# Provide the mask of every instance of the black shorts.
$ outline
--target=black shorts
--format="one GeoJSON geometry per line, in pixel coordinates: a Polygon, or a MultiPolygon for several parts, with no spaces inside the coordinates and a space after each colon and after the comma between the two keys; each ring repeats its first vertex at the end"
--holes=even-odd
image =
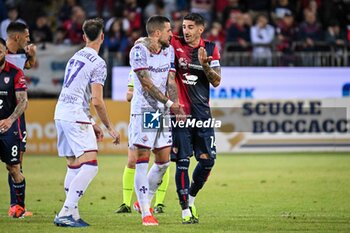
{"type": "Polygon", "coordinates": [[[216,159],[215,133],[213,128],[188,128],[172,127],[172,135],[173,143],[171,152],[171,156],[172,160],[175,160],[185,158],[194,154],[198,161],[201,154],[208,154],[211,159],[216,159]]]}
{"type": "Polygon", "coordinates": [[[2,137],[4,138],[0,138],[0,155],[1,161],[5,163],[10,165],[19,164],[20,162],[20,142],[21,140],[17,137],[2,137]]]}

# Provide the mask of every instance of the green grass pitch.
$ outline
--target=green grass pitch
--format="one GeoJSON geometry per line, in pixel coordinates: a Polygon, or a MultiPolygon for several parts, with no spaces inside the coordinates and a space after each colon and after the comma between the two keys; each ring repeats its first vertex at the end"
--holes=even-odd
{"type": "MultiPolygon", "coordinates": [[[[199,194],[196,200],[196,204],[200,217],[200,223],[195,225],[181,225],[181,212],[177,199],[173,177],[175,170],[174,164],[171,165],[171,178],[166,198],[166,213],[157,215],[160,225],[156,227],[146,227],[141,225],[141,218],[138,213],[124,214],[114,214],[114,210],[122,203],[122,174],[126,161],[126,156],[99,156],[99,173],[93,181],[81,201],[79,207],[82,218],[92,225],[87,229],[65,229],[56,227],[53,223],[55,213],[60,210],[64,199],[63,182],[66,169],[65,160],[54,156],[25,156],[24,171],[27,182],[26,201],[27,207],[35,216],[22,219],[12,219],[7,216],[9,198],[7,180],[7,173],[3,165],[0,169],[0,232],[4,233],[23,232],[96,232],[100,233],[111,232],[216,232],[329,232],[333,233],[350,232],[350,154],[340,153],[295,153],[281,154],[239,154],[218,156],[215,167],[205,187],[199,194]]],[[[192,169],[195,162],[192,158],[192,169]]]]}

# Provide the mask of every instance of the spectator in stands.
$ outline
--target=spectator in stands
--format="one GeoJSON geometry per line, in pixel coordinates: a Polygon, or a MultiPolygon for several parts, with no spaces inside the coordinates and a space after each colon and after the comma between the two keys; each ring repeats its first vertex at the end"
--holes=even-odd
{"type": "Polygon", "coordinates": [[[289,0],[278,0],[271,13],[271,17],[273,21],[276,25],[283,19],[286,14],[291,15],[294,13],[294,10],[289,0]]]}
{"type": "Polygon", "coordinates": [[[103,12],[105,5],[107,9],[110,17],[111,15],[112,17],[115,4],[115,0],[96,0],[96,7],[97,15],[98,17],[103,18],[103,12]]]}
{"type": "Polygon", "coordinates": [[[211,25],[212,21],[213,13],[213,9],[215,1],[213,0],[191,0],[191,12],[200,14],[205,20],[207,25],[207,30],[208,28],[208,26],[211,25]]]}
{"type": "Polygon", "coordinates": [[[208,40],[215,43],[220,53],[222,53],[225,41],[225,32],[222,28],[222,26],[220,22],[216,21],[214,21],[211,26],[210,30],[207,36],[206,36],[208,40]]]}
{"type": "Polygon", "coordinates": [[[323,39],[322,27],[318,21],[317,21],[315,13],[311,10],[305,8],[304,13],[305,21],[301,23],[299,27],[298,40],[303,42],[302,43],[302,50],[305,51],[315,51],[317,48],[317,43],[322,41],[323,39]]]}
{"type": "Polygon", "coordinates": [[[19,16],[19,14],[17,6],[11,6],[9,7],[8,8],[8,18],[2,21],[0,25],[0,37],[4,39],[5,41],[7,38],[7,32],[6,32],[8,25],[12,22],[19,22],[25,24],[27,23],[22,19],[19,16]]]}
{"type": "Polygon", "coordinates": [[[65,21],[70,19],[72,14],[72,11],[73,7],[81,5],[78,3],[80,3],[79,0],[65,0],[58,14],[59,19],[61,22],[65,22],[65,21]]]}
{"type": "Polygon", "coordinates": [[[113,64],[116,65],[120,66],[126,64],[125,60],[126,54],[127,56],[126,52],[129,46],[128,39],[122,25],[122,19],[118,18],[116,18],[108,28],[106,26],[106,34],[104,44],[105,42],[105,46],[111,54],[114,61],[113,64]]]}
{"type": "Polygon", "coordinates": [[[288,13],[286,13],[282,19],[282,20],[278,22],[276,30],[277,34],[277,38],[278,40],[276,46],[276,50],[282,52],[281,62],[280,65],[285,66],[290,66],[294,64],[294,60],[292,46],[292,42],[296,41],[297,35],[297,28],[294,20],[294,16],[288,13]]]}
{"type": "Polygon", "coordinates": [[[35,24],[31,29],[31,35],[34,43],[49,42],[53,42],[53,36],[52,31],[49,25],[47,16],[46,14],[42,12],[37,18],[35,24]]]}
{"type": "Polygon", "coordinates": [[[249,12],[251,16],[251,17],[255,19],[258,16],[263,14],[264,15],[269,15],[270,5],[270,0],[246,0],[241,3],[245,3],[245,6],[244,6],[249,12]]]}
{"type": "Polygon", "coordinates": [[[64,38],[66,38],[66,32],[64,28],[63,27],[59,27],[56,31],[54,35],[54,39],[53,40],[54,44],[59,45],[65,44],[69,44],[70,42],[64,38]]]}
{"type": "Polygon", "coordinates": [[[320,19],[320,17],[321,11],[319,10],[321,7],[321,0],[300,0],[299,3],[299,21],[302,21],[304,17],[306,9],[307,10],[313,12],[316,17],[316,18],[320,19]]]}
{"type": "Polygon", "coordinates": [[[255,26],[251,27],[250,34],[251,32],[251,40],[253,47],[253,64],[259,66],[264,65],[271,66],[272,64],[272,52],[271,48],[273,40],[274,40],[275,32],[274,27],[268,24],[268,20],[266,16],[264,15],[259,15],[257,18],[255,26]]]}
{"type": "Polygon", "coordinates": [[[244,8],[239,4],[239,0],[229,0],[227,7],[223,10],[222,19],[222,24],[227,30],[233,23],[234,25],[235,14],[239,14],[244,12],[244,8]]]}
{"type": "Polygon", "coordinates": [[[130,25],[128,33],[128,35],[132,35],[131,34],[134,30],[138,30],[143,28],[142,23],[142,9],[137,5],[137,1],[135,0],[126,0],[126,5],[124,9],[124,17],[128,19],[130,25]]]}
{"type": "Polygon", "coordinates": [[[70,44],[79,44],[84,42],[83,39],[82,34],[83,36],[82,25],[86,18],[86,16],[85,12],[83,8],[79,6],[74,6],[72,10],[72,12],[71,19],[64,22],[63,27],[66,31],[66,38],[70,44]]]}
{"type": "Polygon", "coordinates": [[[182,16],[181,12],[177,11],[175,12],[173,12],[172,17],[172,23],[173,27],[171,28],[173,28],[172,33],[173,31],[173,36],[181,36],[182,34],[182,22],[183,14],[182,16]]]}
{"type": "MultiPolygon", "coordinates": [[[[215,1],[214,10],[214,19],[215,19],[220,22],[224,21],[223,20],[223,13],[225,9],[229,6],[229,1],[233,1],[231,0],[222,0],[218,1],[215,1]]],[[[222,25],[224,25],[223,23],[222,25]]]]}
{"type": "Polygon", "coordinates": [[[148,18],[154,15],[165,15],[165,8],[164,10],[165,5],[163,0],[151,0],[150,2],[145,8],[143,12],[143,20],[146,21],[147,21],[148,18]]]}
{"type": "Polygon", "coordinates": [[[250,30],[249,26],[246,25],[244,19],[244,14],[240,13],[236,15],[236,22],[230,26],[229,30],[228,28],[226,39],[226,42],[235,42],[231,47],[230,51],[248,51],[250,48],[250,30]]]}
{"type": "Polygon", "coordinates": [[[347,45],[347,40],[345,32],[342,30],[341,29],[339,24],[336,20],[332,20],[329,24],[328,28],[325,34],[325,40],[329,45],[333,47],[334,51],[337,53],[342,53],[344,50],[344,46],[347,45]]]}

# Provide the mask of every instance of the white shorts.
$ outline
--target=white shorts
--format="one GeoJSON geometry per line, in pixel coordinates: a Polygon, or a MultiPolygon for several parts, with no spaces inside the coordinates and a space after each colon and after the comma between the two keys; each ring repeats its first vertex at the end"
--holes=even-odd
{"type": "Polygon", "coordinates": [[[159,149],[171,146],[172,142],[171,127],[167,128],[153,129],[152,130],[143,128],[143,115],[131,115],[130,122],[128,130],[129,142],[129,148],[133,149],[136,146],[140,146],[145,147],[151,149],[159,149]]]}
{"type": "Polygon", "coordinates": [[[91,124],[70,122],[61,120],[55,120],[56,127],[57,131],[57,141],[58,153],[60,157],[71,156],[79,157],[80,156],[87,152],[96,151],[96,153],[98,149],[97,144],[97,140],[93,128],[91,124]]]}

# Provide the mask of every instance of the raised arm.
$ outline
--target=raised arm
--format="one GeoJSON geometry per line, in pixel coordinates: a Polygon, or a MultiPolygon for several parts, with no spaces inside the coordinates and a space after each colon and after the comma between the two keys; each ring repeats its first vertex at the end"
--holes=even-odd
{"type": "Polygon", "coordinates": [[[220,66],[219,66],[212,68],[209,63],[211,62],[212,58],[210,55],[208,58],[205,48],[201,47],[198,52],[198,57],[201,65],[202,65],[204,73],[205,73],[208,80],[214,87],[220,86],[219,85],[221,81],[221,70],[220,66]]]}
{"type": "Polygon", "coordinates": [[[23,68],[27,69],[31,69],[35,64],[36,62],[36,53],[37,49],[36,45],[32,44],[29,45],[25,48],[26,52],[28,55],[27,61],[25,63],[25,67],[23,68]]]}

